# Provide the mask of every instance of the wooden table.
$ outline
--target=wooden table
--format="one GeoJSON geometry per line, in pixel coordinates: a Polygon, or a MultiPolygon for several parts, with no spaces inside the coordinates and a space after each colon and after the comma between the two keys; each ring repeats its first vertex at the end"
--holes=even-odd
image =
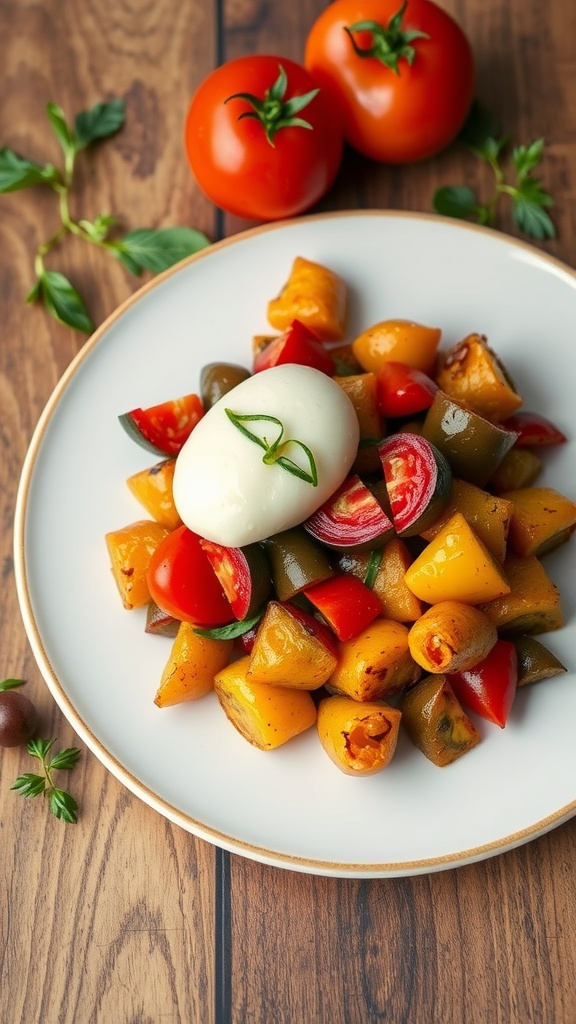
{"type": "MultiPolygon", "coordinates": [[[[70,783],[82,808],[76,827],[57,821],[39,801],[25,801],[10,791],[11,780],[31,766],[24,749],[0,752],[0,1020],[5,1024],[229,1024],[365,1024],[378,1021],[393,1024],[572,1024],[576,1019],[576,901],[574,883],[575,820],[527,845],[484,862],[427,876],[380,880],[340,880],[282,871],[221,852],[172,825],[124,789],[86,749],[70,783]]],[[[200,195],[188,171],[182,147],[182,122],[193,89],[217,63],[241,54],[278,51],[298,61],[309,24],[324,6],[319,0],[290,4],[161,0],[38,1],[0,0],[0,143],[41,162],[60,157],[42,111],[52,99],[70,116],[112,95],[126,98],[125,129],[81,163],[73,211],[87,218],[104,209],[116,212],[129,228],[189,223],[215,238],[247,226],[219,213],[200,195]]],[[[57,736],[63,746],[79,742],[44,686],[30,652],[20,617],[13,576],[12,527],[17,482],[32,430],[55,384],[85,339],[49,318],[40,306],[25,306],[35,247],[54,230],[53,196],[35,189],[0,198],[0,493],[3,598],[0,620],[0,677],[22,676],[41,713],[43,735],[57,736]]],[[[571,0],[445,0],[473,41],[478,68],[477,94],[519,143],[546,137],[545,184],[554,195],[557,238],[542,247],[569,263],[576,264],[576,9],[571,0]]],[[[419,166],[391,169],[347,156],[342,176],[320,208],[374,207],[429,211],[436,186],[457,181],[488,187],[484,169],[460,147],[419,166]]],[[[52,262],[81,289],[98,324],[140,284],[98,249],[70,240],[52,262]]],[[[500,227],[514,234],[509,215],[500,227]]]]}

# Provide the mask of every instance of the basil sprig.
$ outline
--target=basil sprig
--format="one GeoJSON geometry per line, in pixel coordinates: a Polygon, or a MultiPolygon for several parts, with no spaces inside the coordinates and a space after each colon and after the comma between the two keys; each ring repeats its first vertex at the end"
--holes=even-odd
{"type": "Polygon", "coordinates": [[[8,147],[0,148],[0,193],[7,193],[37,186],[49,186],[58,196],[60,224],[50,238],[38,246],[34,259],[35,281],[27,296],[27,302],[40,301],[56,320],[81,332],[90,333],[94,326],[84,300],[76,289],[64,275],[45,266],[45,260],[69,233],[106,250],[133,274],[140,275],[144,269],[157,273],[210,244],[208,238],[197,230],[187,227],[156,229],[146,228],[133,231],[122,237],[118,235],[118,218],[108,213],[100,213],[92,220],[72,218],[68,200],[73,186],[77,155],[91,145],[118,132],[125,121],[125,105],[123,99],[113,99],[76,114],[73,126],[68,123],[62,109],[52,101],[45,106],[48,121],[60,145],[63,156],[63,167],[56,167],[49,163],[42,165],[20,156],[8,147]]]}

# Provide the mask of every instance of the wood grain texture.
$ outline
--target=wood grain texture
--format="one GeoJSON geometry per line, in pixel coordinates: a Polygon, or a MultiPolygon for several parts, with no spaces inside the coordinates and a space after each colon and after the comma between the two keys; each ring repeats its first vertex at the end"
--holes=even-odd
{"type": "MultiPolygon", "coordinates": [[[[575,820],[517,851],[481,863],[434,875],[378,881],[334,880],[281,871],[224,854],[229,897],[220,908],[232,915],[215,936],[215,857],[212,848],[171,825],[129,794],[86,749],[69,783],[82,808],[78,826],[67,826],[50,816],[40,800],[25,801],[9,791],[14,777],[32,766],[21,749],[0,751],[0,1019],[5,1024],[324,1024],[573,1024],[576,1019],[576,896],[574,882],[575,820]],[[228,973],[229,1000],[215,1000],[215,952],[228,973]],[[228,927],[230,946],[221,960],[228,927]]],[[[220,223],[231,234],[248,223],[218,215],[192,183],[182,152],[182,122],[191,91],[217,61],[250,52],[278,52],[299,60],[308,26],[325,4],[315,0],[276,4],[262,0],[155,0],[0,0],[0,46],[3,86],[0,102],[0,143],[41,161],[60,158],[42,110],[53,99],[70,115],[112,95],[126,98],[126,126],[119,135],[83,155],[74,194],[74,212],[89,217],[105,210],[119,215],[125,229],[188,223],[214,237],[220,223]]],[[[31,284],[34,248],[55,229],[54,197],[37,189],[0,198],[0,560],[3,587],[0,620],[0,676],[22,676],[41,713],[43,735],[58,736],[62,746],[78,742],[41,681],[21,624],[13,578],[12,527],[17,482],[28,443],[43,405],[83,339],[22,302],[31,284]]],[[[523,143],[544,135],[548,149],[541,176],[557,201],[553,213],[559,236],[542,248],[576,264],[576,10],[571,0],[544,5],[534,0],[444,0],[473,40],[478,69],[478,96],[498,113],[504,130],[523,143]]],[[[430,162],[403,169],[369,164],[348,151],[339,180],[318,209],[385,207],[429,211],[436,186],[465,182],[485,192],[491,185],[489,173],[457,146],[430,162]]],[[[51,260],[83,293],[97,324],[140,285],[105,253],[71,240],[51,260]]],[[[500,226],[516,234],[509,213],[500,226]]]]}

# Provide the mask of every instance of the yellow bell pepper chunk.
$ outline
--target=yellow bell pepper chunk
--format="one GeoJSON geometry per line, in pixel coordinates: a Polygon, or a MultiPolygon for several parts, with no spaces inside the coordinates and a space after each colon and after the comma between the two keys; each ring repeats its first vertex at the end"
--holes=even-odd
{"type": "Polygon", "coordinates": [[[171,530],[176,529],[182,522],[174,504],[172,488],[176,459],[167,459],[132,475],[126,481],[131,492],[151,516],[157,521],[171,530]]]}
{"type": "Polygon", "coordinates": [[[526,487],[505,492],[500,496],[512,502],[513,510],[509,533],[510,544],[515,553],[523,557],[539,556],[567,541],[576,530],[576,503],[552,488],[546,487],[526,487]]]}
{"type": "Polygon", "coordinates": [[[106,533],[105,540],[109,555],[113,574],[125,609],[129,610],[146,605],[151,600],[146,576],[151,557],[159,544],[171,531],[157,522],[149,520],[140,520],[122,528],[106,533]]]}
{"type": "Polygon", "coordinates": [[[193,625],[187,622],[181,622],[168,659],[162,674],[160,684],[153,702],[161,708],[200,698],[214,689],[214,676],[229,663],[233,646],[233,640],[213,639],[204,637],[195,632],[193,625]]]}
{"type": "Polygon", "coordinates": [[[270,601],[258,630],[257,636],[251,653],[247,675],[250,680],[305,690],[317,689],[326,682],[336,666],[336,657],[320,639],[310,633],[298,618],[279,602],[270,601]]]}
{"type": "Polygon", "coordinates": [[[316,721],[316,707],[309,692],[257,682],[248,678],[247,673],[250,656],[246,655],[223,669],[216,675],[214,682],[215,690],[222,708],[233,725],[248,742],[262,750],[275,749],[314,725],[316,721]]]}
{"type": "Polygon", "coordinates": [[[339,644],[338,664],[327,684],[331,690],[360,702],[378,700],[415,682],[421,676],[421,669],[414,661],[409,650],[408,637],[408,627],[402,623],[378,618],[352,639],[339,644]]]}
{"type": "Polygon", "coordinates": [[[454,600],[472,604],[488,601],[509,593],[510,587],[502,569],[461,513],[456,513],[411,565],[405,576],[405,582],[417,597],[429,604],[434,604],[441,601],[454,600]]]}
{"type": "Polygon", "coordinates": [[[353,354],[365,371],[378,373],[385,362],[393,361],[417,368],[430,375],[435,367],[437,349],[441,338],[441,331],[437,328],[433,328],[406,320],[397,319],[379,322],[368,329],[355,339],[352,345],[353,354]]]}

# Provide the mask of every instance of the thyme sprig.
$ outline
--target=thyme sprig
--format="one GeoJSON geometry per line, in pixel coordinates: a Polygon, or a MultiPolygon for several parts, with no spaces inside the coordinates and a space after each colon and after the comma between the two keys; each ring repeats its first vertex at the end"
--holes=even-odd
{"type": "Polygon", "coordinates": [[[305,443],[299,440],[290,438],[284,439],[284,426],[278,418],[265,414],[238,414],[226,407],[225,413],[233,424],[244,436],[264,449],[265,453],[262,460],[265,465],[277,465],[316,488],[318,482],[317,468],[313,453],[305,443]],[[244,424],[248,422],[272,423],[280,430],[275,440],[271,444],[266,438],[252,432],[244,424]],[[285,454],[286,450],[293,445],[299,447],[304,453],[308,461],[309,471],[305,470],[285,454]]]}

